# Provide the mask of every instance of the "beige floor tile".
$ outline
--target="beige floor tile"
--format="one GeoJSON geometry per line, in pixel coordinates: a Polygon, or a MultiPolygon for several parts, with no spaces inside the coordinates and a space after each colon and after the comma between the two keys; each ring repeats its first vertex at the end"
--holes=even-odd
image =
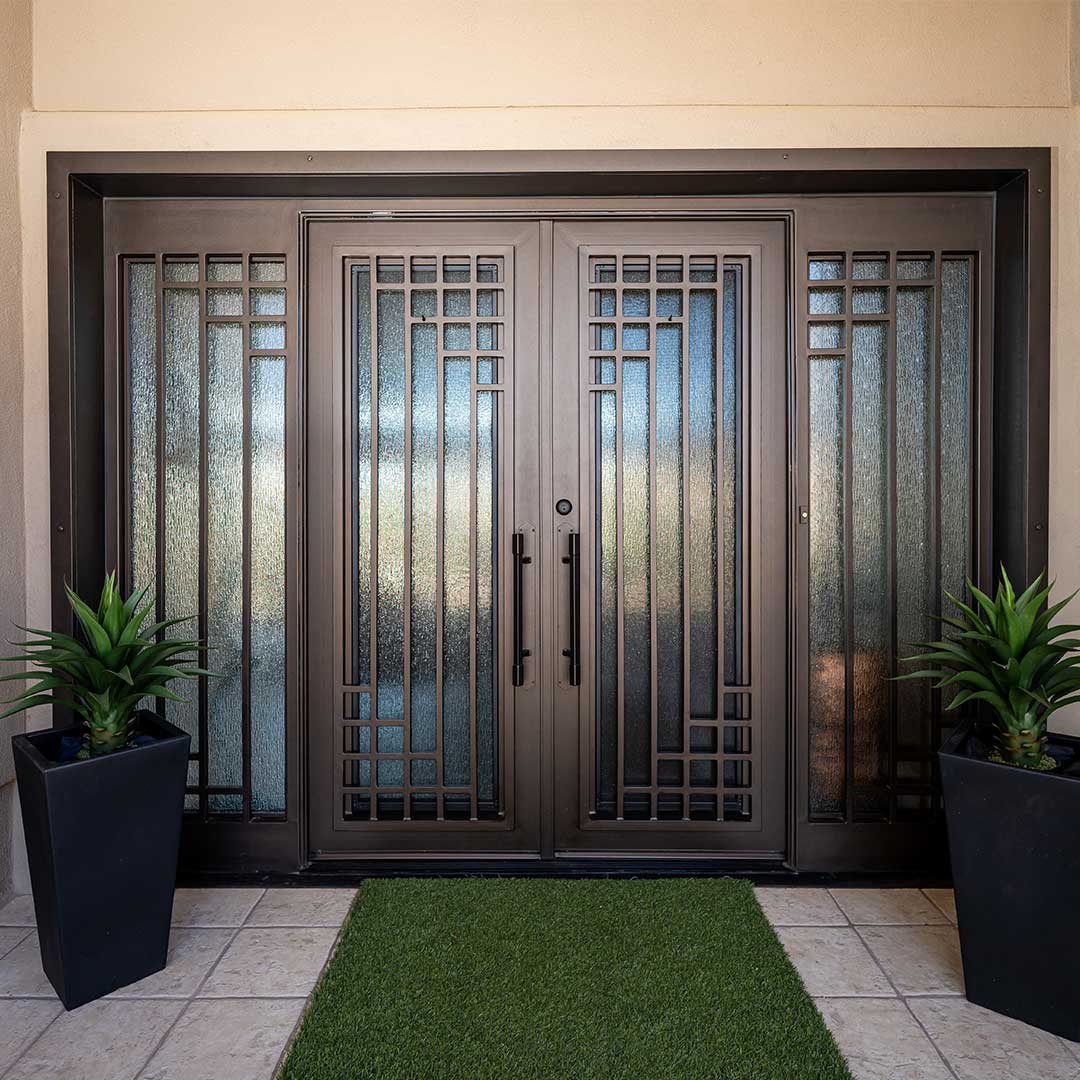
{"type": "Polygon", "coordinates": [[[165,969],[113,992],[109,998],[152,997],[185,998],[193,996],[215,962],[221,955],[235,931],[227,928],[190,928],[174,927],[170,935],[168,961],[165,969]]]}
{"type": "Polygon", "coordinates": [[[1059,1038],[1018,1021],[981,1008],[962,998],[911,999],[909,1005],[950,1064],[959,1080],[1077,1080],[1080,1070],[1077,1061],[1059,1038]]]}
{"type": "Polygon", "coordinates": [[[184,1007],[183,1002],[147,1001],[96,1001],[71,1012],[60,1015],[21,1058],[3,1080],[114,1080],[135,1076],[145,1063],[184,1007]]]}
{"type": "Polygon", "coordinates": [[[847,926],[847,920],[826,889],[797,887],[763,887],[755,889],[755,896],[772,926],[847,926]]]}
{"type": "Polygon", "coordinates": [[[957,915],[954,891],[950,889],[938,888],[936,889],[923,889],[925,894],[944,914],[951,923],[957,924],[957,915]]]}
{"type": "Polygon", "coordinates": [[[906,925],[945,924],[947,920],[942,912],[918,889],[895,889],[855,888],[851,889],[830,889],[830,894],[850,921],[856,925],[906,925]]]}
{"type": "Polygon", "coordinates": [[[197,927],[240,927],[263,895],[266,890],[241,888],[218,888],[214,889],[177,889],[174,896],[172,922],[174,926],[197,927]]]}
{"type": "Polygon", "coordinates": [[[0,908],[0,927],[34,927],[36,923],[32,895],[18,895],[11,899],[7,904],[0,908]]]}
{"type": "Polygon", "coordinates": [[[30,935],[30,928],[22,927],[0,927],[0,960],[30,935]]]}
{"type": "Polygon", "coordinates": [[[332,928],[247,928],[239,932],[199,993],[199,997],[306,997],[313,988],[336,938],[337,930],[332,928]]]}
{"type": "Polygon", "coordinates": [[[958,933],[955,927],[945,926],[895,926],[861,927],[859,933],[900,993],[904,995],[943,994],[961,994],[963,990],[963,977],[958,933]]]}
{"type": "Polygon", "coordinates": [[[287,1000],[256,1000],[194,1001],[189,1007],[141,1074],[142,1080],[268,1080],[304,1008],[303,999],[287,1000]]]}
{"type": "Polygon", "coordinates": [[[29,933],[20,944],[0,959],[0,998],[23,997],[56,999],[56,993],[44,972],[36,933],[29,933]]]}
{"type": "Polygon", "coordinates": [[[776,932],[811,996],[854,996],[887,997],[895,996],[891,986],[854,930],[850,928],[816,927],[778,927],[776,932]]]}
{"type": "Polygon", "coordinates": [[[278,888],[268,890],[248,917],[246,926],[302,926],[339,927],[347,915],[356,893],[355,889],[278,888]]]}
{"type": "Polygon", "coordinates": [[[62,1011],[62,1007],[58,1001],[34,1000],[18,1000],[0,1001],[0,1074],[17,1060],[20,1055],[62,1011]]]}
{"type": "Polygon", "coordinates": [[[816,1004],[846,1059],[855,1080],[953,1080],[930,1040],[911,1014],[901,999],[817,999],[816,1004]]]}

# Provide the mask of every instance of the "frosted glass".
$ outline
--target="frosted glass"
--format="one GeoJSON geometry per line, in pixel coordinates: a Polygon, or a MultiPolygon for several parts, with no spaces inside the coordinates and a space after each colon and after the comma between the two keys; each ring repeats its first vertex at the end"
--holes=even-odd
{"type": "MultiPolygon", "coordinates": [[[[617,559],[617,424],[616,395],[614,391],[602,391],[595,394],[595,475],[594,479],[597,642],[596,714],[598,751],[597,756],[597,811],[609,814],[614,810],[617,770],[618,708],[618,681],[619,677],[617,627],[618,595],[617,559]]],[[[611,380],[614,381],[614,361],[603,361],[611,364],[611,380]]]]}
{"type": "Polygon", "coordinates": [[[471,327],[467,324],[458,324],[446,323],[444,327],[444,349],[449,352],[457,352],[468,351],[471,347],[471,327]]]}
{"type": "Polygon", "coordinates": [[[415,317],[432,317],[437,315],[437,293],[433,290],[412,290],[410,297],[410,306],[411,314],[415,317]]]}
{"type": "Polygon", "coordinates": [[[682,326],[674,324],[656,326],[656,396],[655,417],[656,439],[656,552],[657,722],[658,750],[681,752],[683,723],[683,600],[684,578],[683,553],[682,326]]]}
{"type": "Polygon", "coordinates": [[[623,324],[622,348],[627,351],[641,351],[648,350],[650,346],[649,326],[645,324],[623,324]]]}
{"type": "Polygon", "coordinates": [[[880,257],[862,258],[856,257],[852,264],[852,278],[856,280],[871,280],[888,278],[888,258],[880,257]]]}
{"type": "Polygon", "coordinates": [[[883,314],[887,313],[888,297],[888,287],[862,287],[853,289],[853,296],[852,309],[855,314],[883,314]]]}
{"type": "Polygon", "coordinates": [[[265,316],[284,315],[286,310],[286,289],[268,288],[252,288],[249,294],[250,314],[258,316],[265,316]]]}
{"type": "Polygon", "coordinates": [[[686,479],[690,522],[689,549],[689,572],[691,699],[691,714],[700,717],[715,717],[717,709],[718,621],[716,593],[718,552],[717,510],[717,389],[716,366],[717,342],[717,295],[715,290],[692,290],[689,295],[689,403],[688,432],[689,472],[686,479]]]}
{"type": "Polygon", "coordinates": [[[285,641],[285,361],[281,358],[258,358],[250,361],[251,467],[251,571],[250,619],[251,663],[251,755],[252,813],[277,814],[285,811],[285,676],[286,664],[285,641]]]}
{"type": "Polygon", "coordinates": [[[151,587],[148,596],[154,595],[156,578],[157,466],[156,458],[157,380],[157,349],[156,268],[153,263],[129,263],[128,268],[128,356],[130,455],[130,583],[133,588],[151,587]]]}
{"type": "Polygon", "coordinates": [[[165,282],[179,282],[192,283],[199,281],[199,263],[194,260],[190,260],[171,258],[166,258],[163,262],[163,277],[165,282]]]}
{"type": "Polygon", "coordinates": [[[844,323],[819,322],[809,324],[809,348],[814,349],[841,349],[844,344],[844,323]]]}
{"type": "Polygon", "coordinates": [[[411,785],[416,786],[434,786],[437,778],[437,767],[434,759],[412,759],[411,764],[411,785]]]}
{"type": "Polygon", "coordinates": [[[499,324],[489,323],[477,323],[477,349],[484,351],[491,351],[500,348],[499,331],[500,329],[499,324]]]}
{"type": "Polygon", "coordinates": [[[220,258],[210,257],[207,261],[207,280],[213,282],[240,281],[243,277],[243,267],[241,261],[236,258],[220,258]]]}
{"type": "MultiPolygon", "coordinates": [[[[402,787],[404,780],[404,762],[399,759],[379,759],[376,767],[377,787],[402,787]]],[[[380,808],[383,803],[380,798],[380,808]]]]}
{"type": "Polygon", "coordinates": [[[608,357],[599,357],[594,359],[594,369],[595,381],[600,384],[613,384],[615,381],[615,362],[614,358],[608,357]]]}
{"type": "Polygon", "coordinates": [[[244,355],[242,326],[238,323],[213,323],[206,326],[207,368],[207,528],[208,532],[207,571],[207,622],[208,666],[222,677],[207,681],[208,709],[208,778],[211,786],[238,787],[243,784],[242,745],[243,704],[242,683],[243,657],[243,590],[242,567],[243,539],[244,405],[244,355]]]}
{"type": "Polygon", "coordinates": [[[724,599],[724,680],[730,686],[745,682],[745,628],[749,599],[745,594],[744,509],[744,416],[746,409],[743,384],[742,279],[739,270],[725,270],[723,300],[723,389],[722,412],[723,463],[722,496],[724,599]]]}
{"type": "Polygon", "coordinates": [[[622,534],[625,667],[623,673],[624,705],[624,781],[630,784],[652,783],[651,712],[650,585],[649,364],[645,359],[623,360],[622,380],[623,478],[623,524],[622,534]]]}
{"type": "Polygon", "coordinates": [[[842,315],[845,311],[845,297],[843,288],[810,288],[809,293],[809,314],[816,315],[842,315]]]}
{"type": "Polygon", "coordinates": [[[496,794],[495,780],[498,709],[497,628],[496,598],[497,522],[497,396],[493,392],[476,393],[476,539],[475,589],[476,593],[476,680],[478,798],[493,801],[496,794]]]}
{"type": "Polygon", "coordinates": [[[377,733],[376,749],[378,753],[401,753],[404,749],[404,728],[400,726],[378,725],[377,733]]]}
{"type": "Polygon", "coordinates": [[[676,290],[659,290],[656,296],[656,314],[658,318],[672,318],[681,317],[683,313],[683,292],[676,290]]]}
{"type": "Polygon", "coordinates": [[[623,292],[622,300],[623,316],[641,317],[650,315],[650,295],[648,290],[636,289],[628,289],[623,292]]]}
{"type": "Polygon", "coordinates": [[[858,323],[852,329],[852,474],[851,478],[853,598],[853,732],[854,784],[859,788],[873,788],[855,795],[857,816],[887,816],[890,730],[889,690],[891,629],[888,606],[884,599],[889,595],[888,434],[887,381],[888,323],[858,323]]]}
{"type": "Polygon", "coordinates": [[[230,288],[215,288],[207,290],[207,313],[212,316],[242,316],[242,290],[230,288]]]}
{"type": "Polygon", "coordinates": [[[406,545],[404,512],[405,456],[405,352],[404,291],[379,289],[377,293],[378,430],[377,517],[377,620],[376,624],[377,680],[376,717],[380,720],[402,720],[404,700],[404,564],[406,545]]]}
{"type": "Polygon", "coordinates": [[[279,350],[285,348],[286,332],[284,323],[271,323],[251,323],[250,328],[250,342],[252,350],[279,350]]]}
{"type": "Polygon", "coordinates": [[[467,290],[445,290],[443,295],[444,305],[443,314],[447,316],[460,317],[467,317],[471,315],[471,293],[467,290]]]}
{"type": "Polygon", "coordinates": [[[482,289],[477,291],[477,315],[493,317],[502,313],[502,290],[482,289]]]}
{"type": "Polygon", "coordinates": [[[412,353],[411,390],[411,488],[412,530],[411,535],[410,750],[433,752],[436,748],[436,560],[438,440],[437,329],[436,324],[413,324],[411,328],[412,353]]]}
{"type": "Polygon", "coordinates": [[[469,360],[446,360],[444,364],[443,521],[444,551],[443,580],[443,734],[444,780],[447,785],[468,785],[471,781],[470,724],[470,533],[469,509],[472,497],[470,467],[472,398],[469,360]]]}
{"type": "Polygon", "coordinates": [[[250,259],[250,281],[269,282],[284,281],[286,277],[286,270],[284,261],[280,259],[274,260],[257,259],[250,259]]]}
{"type": "MultiPolygon", "coordinates": [[[[901,655],[908,655],[913,642],[933,640],[935,624],[928,616],[939,607],[934,588],[936,553],[932,548],[934,513],[931,473],[934,461],[931,367],[933,288],[898,288],[896,299],[896,484],[897,640],[901,655]]],[[[903,746],[926,746],[930,742],[930,685],[920,679],[897,683],[897,721],[899,742],[903,746]]]]}
{"type": "Polygon", "coordinates": [[[842,258],[811,259],[809,263],[809,271],[808,275],[810,280],[842,280],[845,276],[845,262],[842,258]]]}
{"type": "Polygon", "coordinates": [[[365,264],[353,266],[353,357],[352,392],[354,396],[355,420],[353,439],[354,496],[351,502],[351,544],[354,555],[351,608],[353,656],[347,659],[347,680],[356,685],[365,685],[371,682],[371,481],[372,441],[371,322],[370,267],[365,264]]]}
{"type": "Polygon", "coordinates": [[[898,279],[925,279],[933,276],[933,258],[926,258],[898,258],[896,264],[896,275],[898,279]]]}
{"type": "Polygon", "coordinates": [[[812,817],[841,816],[845,803],[845,603],[843,555],[844,473],[844,381],[842,359],[829,357],[810,360],[810,462],[809,675],[810,811],[812,817]]]}
{"type": "Polygon", "coordinates": [[[593,290],[590,294],[591,302],[590,313],[594,316],[616,316],[616,290],[604,290],[593,290]]]}
{"type": "MultiPolygon", "coordinates": [[[[200,435],[200,294],[193,289],[165,289],[163,299],[164,337],[165,456],[165,587],[164,608],[166,618],[197,616],[199,609],[200,435]]],[[[199,752],[199,707],[196,689],[190,684],[183,689],[184,702],[165,704],[166,717],[192,735],[192,752],[199,752]]],[[[191,637],[197,625],[193,622],[171,628],[170,637],[191,637]]]]}

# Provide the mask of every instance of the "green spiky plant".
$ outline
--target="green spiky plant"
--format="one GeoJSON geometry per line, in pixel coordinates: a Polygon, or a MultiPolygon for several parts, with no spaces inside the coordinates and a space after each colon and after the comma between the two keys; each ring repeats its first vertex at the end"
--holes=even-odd
{"type": "Polygon", "coordinates": [[[67,597],[81,628],[83,641],[63,633],[19,627],[32,637],[25,641],[12,643],[22,648],[22,655],[1,658],[13,662],[29,662],[31,669],[0,677],[0,681],[28,680],[34,683],[12,700],[0,719],[42,704],[60,704],[79,714],[85,725],[84,746],[79,757],[94,757],[124,750],[133,734],[135,708],[147,697],[183,701],[166,686],[170,681],[195,679],[214,674],[192,664],[205,647],[199,641],[158,637],[162,632],[191,618],[175,618],[143,625],[154,606],[153,601],[141,606],[147,591],[146,587],[123,600],[113,572],[104,581],[96,613],[71,589],[65,586],[67,597]]]}
{"type": "Polygon", "coordinates": [[[935,688],[960,687],[946,708],[954,711],[970,701],[987,701],[995,716],[991,760],[1042,771],[1057,767],[1053,758],[1046,753],[1048,718],[1060,708],[1080,702],[1080,639],[1065,636],[1080,630],[1080,625],[1052,623],[1054,618],[1077,593],[1052,606],[1048,603],[1052,585],[1042,588],[1042,573],[1018,597],[1003,566],[1000,582],[993,600],[967,580],[973,603],[972,607],[946,593],[963,617],[942,617],[941,621],[954,631],[945,640],[917,644],[922,651],[904,662],[932,663],[930,667],[903,675],[901,679],[936,679],[935,688]]]}

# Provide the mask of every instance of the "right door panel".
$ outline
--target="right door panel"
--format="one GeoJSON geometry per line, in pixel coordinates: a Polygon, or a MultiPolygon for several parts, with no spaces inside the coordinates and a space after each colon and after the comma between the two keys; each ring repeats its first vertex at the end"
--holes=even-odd
{"type": "Polygon", "coordinates": [[[581,570],[572,583],[566,561],[556,585],[560,635],[579,608],[580,685],[573,685],[574,655],[561,662],[554,691],[556,848],[568,852],[671,852],[778,856],[785,846],[788,529],[784,229],[782,222],[651,222],[576,223],[556,226],[554,250],[554,495],[571,498],[577,509],[556,525],[555,551],[566,557],[576,531],[581,570]]]}

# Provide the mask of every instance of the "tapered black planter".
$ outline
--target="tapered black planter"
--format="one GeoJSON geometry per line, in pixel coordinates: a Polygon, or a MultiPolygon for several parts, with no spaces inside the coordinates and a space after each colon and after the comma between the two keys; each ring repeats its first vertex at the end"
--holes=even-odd
{"type": "Polygon", "coordinates": [[[1072,1040],[1080,1040],[1080,986],[1074,961],[1080,912],[1080,740],[1053,735],[1050,748],[1073,751],[1072,763],[1046,774],[985,761],[986,744],[970,724],[958,728],[939,753],[967,997],[970,1001],[1072,1040]]]}
{"type": "Polygon", "coordinates": [[[190,739],[186,733],[146,711],[137,717],[143,744],[90,760],[61,761],[65,736],[80,736],[80,728],[57,729],[13,737],[13,747],[43,967],[66,1009],[72,1009],[162,969],[166,962],[190,739]]]}

